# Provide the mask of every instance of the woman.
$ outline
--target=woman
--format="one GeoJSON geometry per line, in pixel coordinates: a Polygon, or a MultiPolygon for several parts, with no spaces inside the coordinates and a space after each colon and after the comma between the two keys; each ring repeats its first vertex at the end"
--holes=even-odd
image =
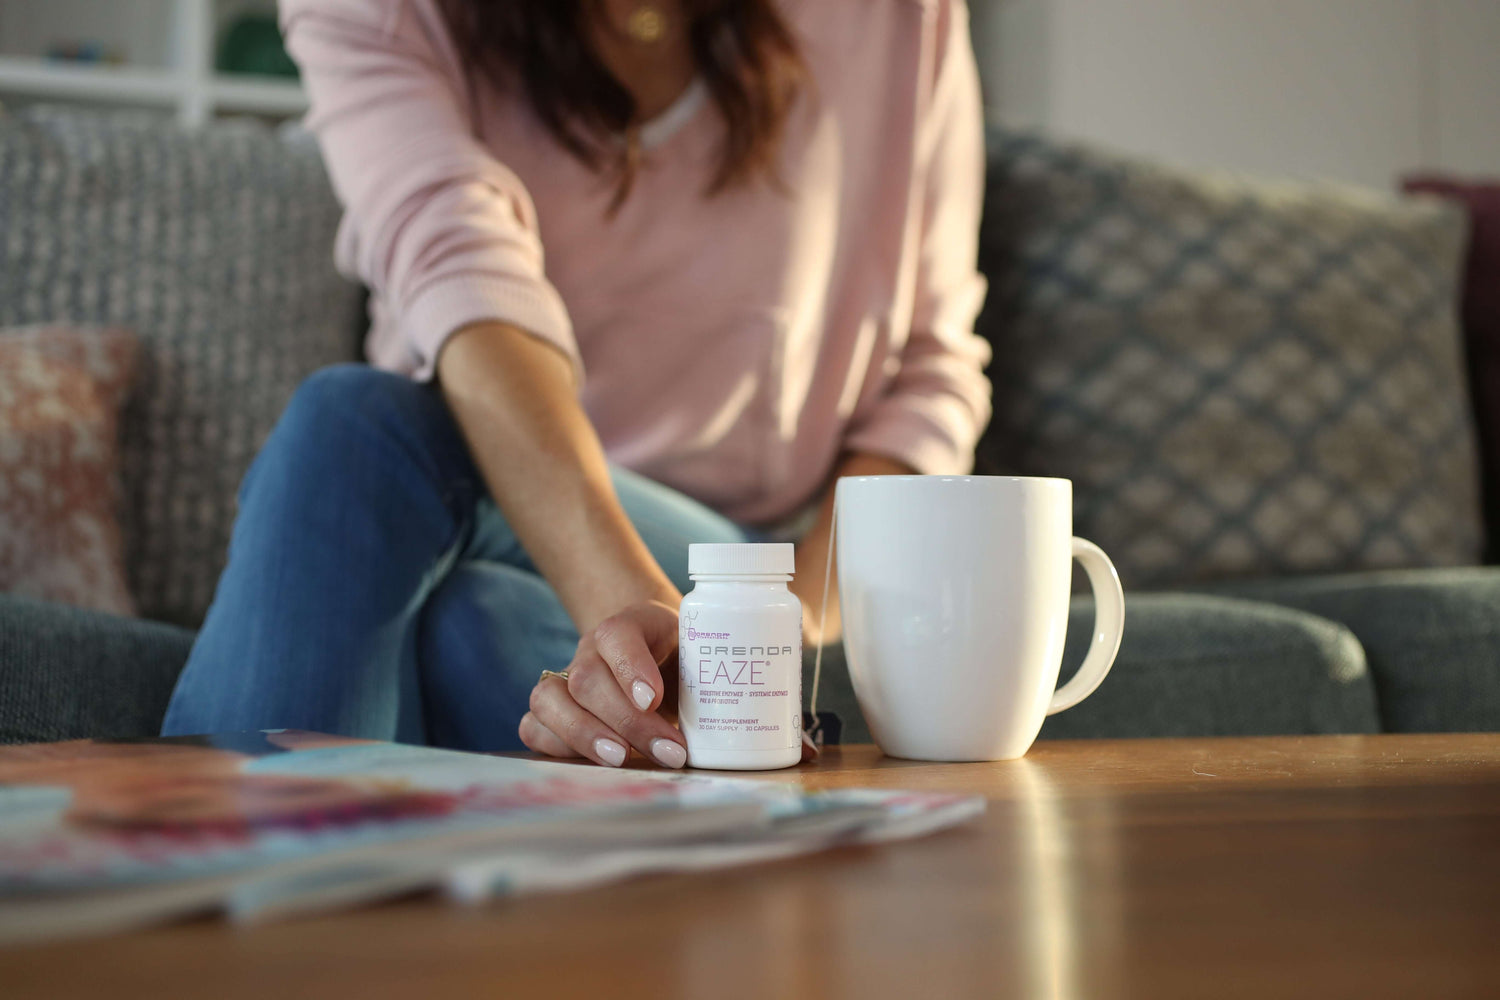
{"type": "Polygon", "coordinates": [[[676,622],[689,542],[796,537],[796,591],[815,609],[829,542],[833,485],[840,475],[965,472],[989,408],[985,345],[971,331],[985,285],[974,267],[983,160],[978,85],[960,0],[283,0],[283,28],[312,100],[310,118],[346,212],[335,249],[340,266],[372,289],[371,366],[319,372],[300,389],[245,481],[228,566],[165,721],[166,734],[280,726],[483,750],[518,748],[619,766],[632,747],[668,768],[685,763],[682,736],[659,712],[673,703],[676,622]]]}

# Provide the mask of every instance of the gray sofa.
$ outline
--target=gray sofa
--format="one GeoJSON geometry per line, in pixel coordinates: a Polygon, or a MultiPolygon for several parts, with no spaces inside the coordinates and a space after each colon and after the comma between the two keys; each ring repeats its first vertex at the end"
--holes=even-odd
{"type": "MultiPolygon", "coordinates": [[[[130,580],[143,616],[126,619],[0,594],[0,743],[155,733],[222,562],[238,479],[298,380],[321,365],[358,357],[361,294],[333,274],[329,260],[337,212],[313,147],[253,125],[218,126],[194,135],[143,117],[40,111],[0,118],[0,234],[0,326],[64,320],[130,325],[146,342],[146,369],[124,422],[124,512],[130,580]]],[[[1500,572],[1484,567],[1421,567],[1386,571],[1163,581],[1128,590],[1126,636],[1113,674],[1091,699],[1047,722],[1043,737],[1111,737],[1500,729],[1500,572]]],[[[839,715],[844,742],[866,739],[839,648],[828,651],[821,707],[839,715]]],[[[1070,627],[1067,664],[1081,660],[1092,611],[1079,597],[1070,627]]],[[[984,264],[998,290],[1013,286],[1015,261],[987,241],[984,264]]],[[[1022,472],[992,435],[981,448],[981,469],[1022,472]]],[[[1007,314],[992,303],[983,329],[1003,352],[1007,314]]],[[[1080,509],[1109,510],[1111,497],[1080,493],[1080,509]]],[[[996,140],[997,163],[1011,153],[996,140]]]]}

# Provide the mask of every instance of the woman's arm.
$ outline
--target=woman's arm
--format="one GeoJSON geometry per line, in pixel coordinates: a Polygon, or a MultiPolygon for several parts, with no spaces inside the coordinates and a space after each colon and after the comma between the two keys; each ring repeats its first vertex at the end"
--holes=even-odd
{"type": "MultiPolygon", "coordinates": [[[[978,437],[990,415],[990,385],[981,370],[989,357],[988,344],[972,332],[986,283],[977,269],[977,240],[984,185],[982,114],[977,70],[968,38],[967,8],[959,1],[941,4],[936,70],[929,104],[918,134],[923,226],[911,328],[897,371],[879,402],[850,426],[843,442],[846,453],[822,502],[816,525],[798,545],[795,589],[806,606],[807,641],[816,641],[837,479],[846,476],[902,474],[957,474],[969,471],[978,437]]],[[[841,635],[835,570],[821,639],[834,642],[841,635]]]]}
{"type": "Polygon", "coordinates": [[[619,765],[631,745],[669,767],[685,762],[680,733],[656,712],[668,690],[659,667],[676,650],[678,593],[645,546],[615,497],[602,447],[577,398],[571,361],[561,351],[514,327],[497,322],[468,325],[448,339],[437,360],[440,385],[490,491],[524,548],[559,596],[583,636],[565,682],[557,678],[540,679],[519,732],[529,748],[556,756],[585,756],[600,763],[619,765]]]}
{"type": "Polygon", "coordinates": [[[523,182],[476,134],[478,112],[466,69],[435,2],[422,0],[280,0],[281,22],[289,51],[298,64],[311,107],[304,124],[316,135],[335,191],[345,209],[334,251],[340,270],[369,287],[416,378],[430,379],[446,339],[467,325],[489,321],[505,322],[551,344],[580,363],[567,310],[545,273],[543,249],[534,205],[523,182]]]}
{"type": "Polygon", "coordinates": [[[681,597],[645,546],[616,499],[603,449],[578,400],[570,362],[561,352],[517,328],[500,323],[476,323],[452,336],[438,358],[439,383],[492,495],[534,563],[551,584],[582,634],[590,631],[610,615],[631,604],[654,600],[675,604],[681,597]]]}
{"type": "Polygon", "coordinates": [[[807,644],[836,642],[841,636],[841,621],[837,585],[837,565],[828,558],[832,541],[834,504],[838,479],[846,477],[911,474],[914,470],[903,462],[877,455],[855,453],[847,456],[837,466],[833,481],[821,501],[817,521],[796,546],[796,573],[789,587],[802,601],[804,608],[804,637],[807,644]],[[825,567],[831,575],[826,609],[823,605],[825,567]]]}
{"type": "Polygon", "coordinates": [[[916,152],[921,201],[922,229],[909,335],[901,353],[899,368],[876,404],[853,420],[843,441],[846,452],[888,456],[923,474],[962,474],[971,470],[976,442],[990,415],[991,388],[982,371],[990,356],[989,345],[973,331],[987,285],[977,266],[979,224],[985,184],[984,139],[978,74],[968,36],[967,7],[959,0],[939,3],[938,46],[929,100],[919,125],[916,152]]]}
{"type": "Polygon", "coordinates": [[[534,208],[522,182],[474,134],[475,112],[464,66],[435,3],[404,0],[281,0],[282,28],[311,99],[308,127],[317,135],[335,188],[346,210],[335,253],[342,269],[371,287],[397,332],[417,378],[436,375],[488,486],[527,550],[560,597],[583,635],[566,684],[551,678],[538,683],[520,734],[529,747],[546,753],[620,764],[631,744],[670,766],[682,765],[681,735],[655,712],[667,691],[659,667],[675,650],[677,594],[626,519],[612,490],[602,450],[576,398],[578,354],[563,301],[547,280],[534,208]]]}

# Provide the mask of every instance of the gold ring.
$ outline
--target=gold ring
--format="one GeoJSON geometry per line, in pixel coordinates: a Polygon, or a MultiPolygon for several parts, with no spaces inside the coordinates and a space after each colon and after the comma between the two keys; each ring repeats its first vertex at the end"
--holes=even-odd
{"type": "Polygon", "coordinates": [[[566,684],[568,680],[568,670],[565,669],[561,671],[543,670],[540,675],[539,682],[548,678],[556,678],[561,680],[566,684]]]}

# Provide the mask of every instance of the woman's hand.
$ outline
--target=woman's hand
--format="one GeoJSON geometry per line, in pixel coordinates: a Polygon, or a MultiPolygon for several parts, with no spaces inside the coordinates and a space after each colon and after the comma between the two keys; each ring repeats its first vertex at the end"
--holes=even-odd
{"type": "Polygon", "coordinates": [[[659,669],[676,651],[678,592],[651,554],[617,501],[602,446],[578,398],[573,365],[561,350],[507,323],[477,323],[457,331],[438,356],[439,384],[493,497],[538,569],[554,589],[582,636],[566,680],[545,676],[533,689],[529,711],[520,722],[519,734],[529,749],[555,756],[581,756],[613,767],[624,763],[631,745],[666,766],[683,767],[687,755],[680,732],[654,711],[671,693],[659,669]]]}
{"type": "Polygon", "coordinates": [[[543,677],[532,690],[529,712],[520,720],[519,735],[529,749],[555,757],[583,757],[608,766],[622,766],[632,746],[655,762],[670,768],[681,768],[688,758],[682,734],[657,712],[669,692],[661,667],[675,661],[678,631],[678,611],[669,604],[654,600],[635,604],[607,619],[581,638],[565,680],[556,676],[543,677]]]}

